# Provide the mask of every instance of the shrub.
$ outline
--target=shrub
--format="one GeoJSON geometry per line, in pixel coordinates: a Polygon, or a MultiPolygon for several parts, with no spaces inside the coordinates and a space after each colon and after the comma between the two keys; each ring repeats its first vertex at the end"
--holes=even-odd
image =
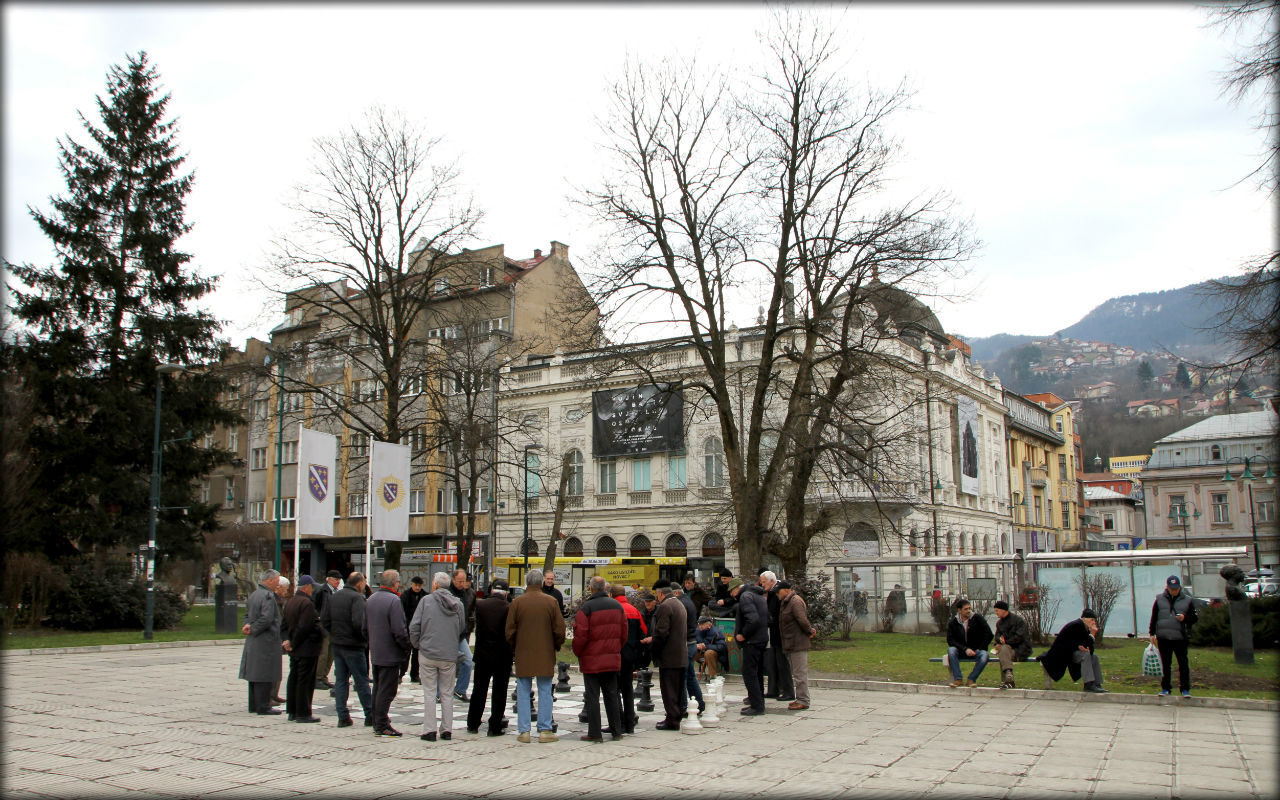
{"type": "Polygon", "coordinates": [[[10,552],[5,555],[3,565],[5,580],[0,586],[0,628],[6,634],[19,624],[33,629],[43,621],[46,615],[50,598],[60,593],[65,577],[59,569],[50,564],[46,557],[40,554],[10,552]]]}
{"type": "Polygon", "coordinates": [[[846,615],[845,609],[840,605],[830,585],[832,577],[825,572],[817,572],[811,577],[806,576],[792,582],[794,591],[804,599],[807,607],[807,614],[811,623],[818,631],[818,639],[825,639],[841,632],[846,615]]]}
{"type": "Polygon", "coordinates": [[[930,596],[930,613],[939,633],[946,633],[949,620],[953,615],[952,604],[956,598],[949,599],[939,591],[930,596]]]}
{"type": "MultiPolygon", "coordinates": [[[[1280,596],[1249,599],[1252,621],[1254,649],[1271,649],[1280,648],[1280,596]]],[[[1190,642],[1193,646],[1215,646],[1228,647],[1232,646],[1228,605],[1207,607],[1198,612],[1198,621],[1191,627],[1190,642]]]]}
{"type": "MultiPolygon", "coordinates": [[[[68,567],[65,585],[50,601],[50,623],[56,627],[77,630],[89,630],[141,628],[145,625],[146,586],[142,580],[132,578],[128,566],[109,566],[99,571],[87,562],[68,567]]],[[[154,629],[170,629],[180,623],[189,606],[181,595],[168,588],[155,586],[154,629]]]]}

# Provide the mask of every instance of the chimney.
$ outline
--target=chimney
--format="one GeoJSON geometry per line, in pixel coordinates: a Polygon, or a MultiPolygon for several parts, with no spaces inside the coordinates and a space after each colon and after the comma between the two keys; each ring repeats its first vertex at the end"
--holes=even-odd
{"type": "Polygon", "coordinates": [[[551,256],[568,260],[568,246],[557,241],[553,240],[551,243],[551,256]]]}
{"type": "Polygon", "coordinates": [[[542,250],[540,249],[535,249],[534,252],[534,258],[537,259],[541,258],[542,254],[542,250]]]}

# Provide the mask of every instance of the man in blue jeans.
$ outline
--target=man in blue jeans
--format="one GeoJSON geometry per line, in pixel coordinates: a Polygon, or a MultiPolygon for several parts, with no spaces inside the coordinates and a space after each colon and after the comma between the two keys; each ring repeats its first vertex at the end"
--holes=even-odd
{"type": "Polygon", "coordinates": [[[975,658],[975,665],[967,680],[968,687],[975,686],[978,678],[988,662],[990,655],[987,649],[993,640],[993,633],[982,615],[973,613],[972,606],[968,600],[960,598],[952,605],[956,613],[948,622],[947,631],[947,663],[953,678],[951,687],[957,687],[967,684],[962,677],[960,665],[960,658],[975,658]]]}
{"type": "Polygon", "coordinates": [[[475,626],[475,592],[471,587],[470,577],[464,569],[457,569],[453,574],[449,589],[450,593],[462,603],[465,627],[459,643],[457,674],[453,692],[454,698],[461,702],[469,702],[467,691],[470,684],[474,662],[469,643],[469,639],[475,626]]]}
{"type": "Polygon", "coordinates": [[[514,672],[517,678],[518,743],[531,743],[531,692],[535,679],[538,687],[538,743],[550,743],[559,741],[553,730],[552,709],[552,686],[557,654],[566,637],[565,620],[554,597],[543,592],[543,573],[539,569],[527,572],[525,592],[510,605],[505,626],[505,636],[514,656],[514,672]]]}
{"type": "Polygon", "coordinates": [[[365,611],[366,599],[363,594],[365,579],[361,573],[353,572],[348,578],[344,587],[327,600],[321,611],[321,625],[328,632],[332,648],[335,679],[334,695],[339,727],[350,727],[352,723],[347,704],[349,693],[348,676],[352,680],[363,711],[366,726],[372,726],[372,696],[369,683],[365,611]]]}

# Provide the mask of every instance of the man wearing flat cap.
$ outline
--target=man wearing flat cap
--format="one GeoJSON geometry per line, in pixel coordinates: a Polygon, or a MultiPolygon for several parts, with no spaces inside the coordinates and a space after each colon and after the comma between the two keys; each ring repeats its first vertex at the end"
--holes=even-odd
{"type": "Polygon", "coordinates": [[[323,631],[312,597],[316,587],[314,579],[308,574],[298,577],[297,593],[285,604],[283,615],[286,638],[282,645],[289,654],[290,668],[286,684],[286,711],[290,721],[302,723],[316,723],[320,720],[312,714],[312,700],[316,683],[316,668],[323,640],[323,631]]]}
{"type": "Polygon", "coordinates": [[[994,636],[1002,677],[1001,689],[1015,688],[1013,665],[1015,661],[1023,661],[1031,657],[1032,651],[1029,626],[1021,616],[1010,611],[1008,602],[1004,600],[997,600],[994,605],[994,612],[998,619],[994,636]]]}
{"type": "Polygon", "coordinates": [[[803,598],[796,594],[790,581],[777,581],[776,589],[780,604],[779,618],[780,622],[780,645],[788,660],[795,691],[795,699],[789,703],[788,709],[794,711],[808,709],[809,703],[807,655],[811,647],[811,640],[818,634],[807,615],[807,606],[803,598]]]}
{"type": "MultiPolygon", "coordinates": [[[[312,597],[318,617],[322,618],[324,609],[328,602],[342,587],[342,574],[336,570],[328,570],[323,582],[317,582],[312,597]]],[[[329,675],[333,662],[333,651],[328,631],[322,628],[323,634],[316,672],[316,688],[334,690],[334,684],[329,681],[329,675]]]]}
{"type": "Polygon", "coordinates": [[[1098,657],[1094,654],[1095,639],[1099,630],[1096,614],[1093,610],[1086,608],[1081,613],[1079,618],[1068,623],[1060,630],[1049,650],[1040,656],[1039,660],[1046,674],[1054,681],[1060,680],[1069,671],[1072,680],[1076,681],[1083,677],[1084,681],[1083,691],[1090,693],[1107,693],[1102,686],[1103,678],[1098,657]]]}

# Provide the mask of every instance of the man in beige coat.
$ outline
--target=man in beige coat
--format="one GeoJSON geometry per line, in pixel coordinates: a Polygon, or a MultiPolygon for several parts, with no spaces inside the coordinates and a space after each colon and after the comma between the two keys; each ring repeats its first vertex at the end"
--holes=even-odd
{"type": "Polygon", "coordinates": [[[803,710],[809,707],[810,699],[807,681],[807,656],[811,646],[811,639],[818,634],[807,616],[807,606],[804,600],[795,593],[790,582],[785,580],[777,583],[777,591],[780,602],[779,623],[783,651],[788,658],[795,689],[795,700],[789,703],[788,710],[803,710]]]}
{"type": "Polygon", "coordinates": [[[531,742],[531,718],[532,684],[536,678],[538,690],[538,719],[539,743],[559,741],[552,729],[552,681],[555,673],[557,654],[566,637],[565,620],[555,599],[541,590],[545,574],[539,570],[530,570],[526,576],[525,592],[512,603],[507,616],[505,635],[514,656],[514,671],[517,681],[518,742],[525,743],[531,742]]]}

